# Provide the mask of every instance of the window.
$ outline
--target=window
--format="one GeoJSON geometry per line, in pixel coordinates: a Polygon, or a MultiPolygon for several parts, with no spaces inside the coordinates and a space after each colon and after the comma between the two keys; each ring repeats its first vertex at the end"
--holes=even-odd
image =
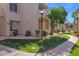
{"type": "Polygon", "coordinates": [[[10,11],[12,11],[12,3],[10,3],[10,11]]]}
{"type": "Polygon", "coordinates": [[[12,21],[11,19],[10,24],[10,31],[17,30],[19,29],[19,23],[21,22],[17,21],[12,21]]]}
{"type": "Polygon", "coordinates": [[[17,12],[17,3],[10,3],[10,11],[17,12]]]}

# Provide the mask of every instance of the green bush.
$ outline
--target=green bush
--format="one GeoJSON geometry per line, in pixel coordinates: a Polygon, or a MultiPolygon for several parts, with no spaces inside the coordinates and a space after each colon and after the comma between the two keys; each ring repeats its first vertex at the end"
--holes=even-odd
{"type": "Polygon", "coordinates": [[[70,34],[70,32],[69,31],[65,31],[64,34],[70,34]]]}
{"type": "Polygon", "coordinates": [[[43,31],[42,34],[44,36],[46,36],[48,33],[45,31],[43,31]]]}
{"type": "Polygon", "coordinates": [[[31,36],[31,31],[27,30],[29,31],[26,31],[26,36],[31,36]]]}
{"type": "Polygon", "coordinates": [[[36,36],[40,36],[40,30],[36,30],[36,32],[35,30],[36,36]]]}
{"type": "Polygon", "coordinates": [[[64,33],[64,34],[68,34],[73,35],[74,33],[74,31],[67,31],[65,32],[64,33]]]}
{"type": "Polygon", "coordinates": [[[74,35],[79,36],[79,31],[74,31],[74,35]]]}
{"type": "Polygon", "coordinates": [[[79,32],[78,32],[74,34],[77,36],[79,36],[79,32]]]}
{"type": "Polygon", "coordinates": [[[19,35],[18,34],[18,30],[14,30],[13,32],[13,36],[19,35]]]}

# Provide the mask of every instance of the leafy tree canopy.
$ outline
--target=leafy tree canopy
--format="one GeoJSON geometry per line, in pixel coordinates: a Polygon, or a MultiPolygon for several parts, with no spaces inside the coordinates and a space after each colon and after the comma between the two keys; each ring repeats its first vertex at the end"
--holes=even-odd
{"type": "Polygon", "coordinates": [[[79,15],[79,8],[77,8],[72,14],[72,18],[73,16],[74,20],[77,15],[78,13],[79,15]]]}
{"type": "Polygon", "coordinates": [[[53,8],[52,8],[50,13],[48,14],[48,18],[54,23],[64,23],[65,19],[66,19],[67,13],[63,7],[55,7],[53,8]]]}

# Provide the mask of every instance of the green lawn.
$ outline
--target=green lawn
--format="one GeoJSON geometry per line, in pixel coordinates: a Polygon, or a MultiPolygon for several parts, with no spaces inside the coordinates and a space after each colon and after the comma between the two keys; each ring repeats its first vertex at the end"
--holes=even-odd
{"type": "Polygon", "coordinates": [[[73,47],[71,51],[70,56],[79,56],[79,39],[73,47]]]}
{"type": "MultiPolygon", "coordinates": [[[[36,53],[37,52],[41,52],[43,50],[39,47],[41,47],[41,43],[40,39],[34,39],[36,40],[28,39],[29,40],[21,39],[23,40],[19,39],[20,40],[16,39],[6,39],[8,40],[4,40],[0,41],[0,44],[11,47],[12,48],[16,48],[14,49],[20,50],[26,52],[36,53]]],[[[69,39],[69,37],[62,34],[57,35],[56,36],[49,38],[51,39],[46,39],[43,41],[45,50],[43,51],[46,51],[54,48],[64,42],[68,40],[66,39],[69,39]]]]}
{"type": "Polygon", "coordinates": [[[74,31],[67,31],[63,33],[66,34],[73,35],[74,33],[74,31]]]}

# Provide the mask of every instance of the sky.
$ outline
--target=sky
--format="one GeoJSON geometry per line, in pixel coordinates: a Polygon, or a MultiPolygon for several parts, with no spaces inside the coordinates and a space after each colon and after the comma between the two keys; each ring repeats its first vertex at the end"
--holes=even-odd
{"type": "Polygon", "coordinates": [[[48,5],[49,9],[52,9],[54,7],[64,7],[65,9],[68,13],[67,18],[68,22],[73,23],[73,19],[74,20],[72,16],[73,11],[75,11],[75,9],[79,8],[79,3],[47,3],[47,7],[48,5]]]}

